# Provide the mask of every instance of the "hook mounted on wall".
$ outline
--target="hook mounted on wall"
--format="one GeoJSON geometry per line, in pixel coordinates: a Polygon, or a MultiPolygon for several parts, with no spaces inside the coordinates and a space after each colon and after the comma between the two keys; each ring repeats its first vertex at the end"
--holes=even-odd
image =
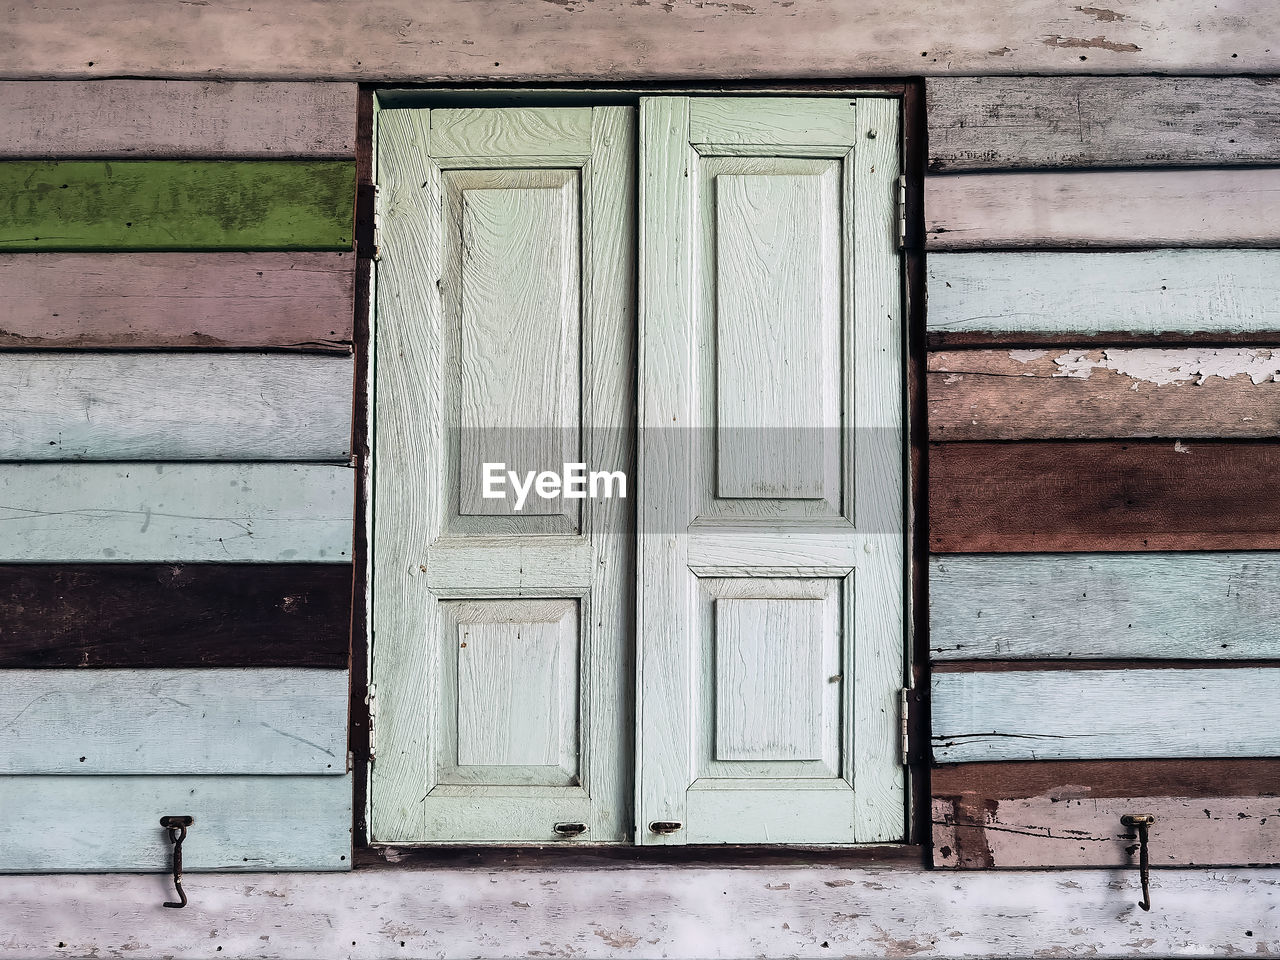
{"type": "Polygon", "coordinates": [[[1149,827],[1154,823],[1156,818],[1149,814],[1129,814],[1122,816],[1121,821],[1124,826],[1136,828],[1139,841],[1140,873],[1143,899],[1137,905],[1143,910],[1148,912],[1151,908],[1151,900],[1149,882],[1149,867],[1148,834],[1149,827]]]}
{"type": "Polygon", "coordinates": [[[179,902],[167,901],[163,905],[170,908],[182,908],[187,905],[188,899],[182,885],[182,855],[181,848],[187,834],[187,830],[194,822],[194,818],[190,816],[165,816],[160,819],[160,825],[168,831],[169,838],[173,848],[172,861],[173,882],[177,893],[180,898],[179,902]]]}

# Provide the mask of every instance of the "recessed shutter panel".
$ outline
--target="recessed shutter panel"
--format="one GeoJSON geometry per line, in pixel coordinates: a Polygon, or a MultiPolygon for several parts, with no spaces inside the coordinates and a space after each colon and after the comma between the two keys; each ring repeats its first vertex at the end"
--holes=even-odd
{"type": "Polygon", "coordinates": [[[638,838],[645,843],[847,843],[900,840],[904,833],[904,794],[897,707],[904,666],[904,493],[901,280],[895,241],[895,190],[899,169],[898,103],[889,99],[650,98],[641,107],[641,317],[638,641],[638,838]]]}
{"type": "Polygon", "coordinates": [[[387,110],[380,113],[380,199],[384,234],[377,279],[371,629],[374,696],[371,836],[376,841],[423,842],[616,841],[630,837],[629,790],[631,520],[626,499],[525,498],[488,496],[486,463],[524,475],[577,463],[594,472],[631,471],[633,439],[634,110],[607,106],[581,109],[387,110]]]}

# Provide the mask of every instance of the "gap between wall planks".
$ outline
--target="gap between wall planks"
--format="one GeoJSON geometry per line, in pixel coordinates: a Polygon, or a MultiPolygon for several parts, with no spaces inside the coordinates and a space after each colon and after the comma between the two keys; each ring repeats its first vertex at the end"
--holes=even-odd
{"type": "Polygon", "coordinates": [[[113,76],[270,78],[424,82],[627,80],[727,78],[806,80],[820,78],[937,74],[1280,72],[1280,53],[1269,40],[1280,32],[1280,17],[1268,0],[1239,0],[1219,9],[1134,0],[1119,13],[1098,6],[1067,7],[1053,0],[1023,0],[1015,17],[1001,0],[977,0],[968,4],[868,2],[808,5],[786,0],[760,0],[736,6],[532,4],[507,0],[436,0],[427,16],[416,0],[384,0],[376,4],[317,5],[307,0],[286,0],[238,7],[175,5],[164,0],[99,0],[71,21],[52,8],[22,5],[5,16],[5,76],[20,78],[113,76]]]}
{"type": "MultiPolygon", "coordinates": [[[[0,777],[0,872],[25,873],[119,871],[155,873],[132,902],[151,915],[134,923],[133,942],[145,952],[146,929],[174,892],[165,875],[171,871],[172,847],[158,821],[164,815],[192,815],[195,821],[182,845],[184,872],[271,870],[341,871],[350,869],[351,776],[14,776],[0,777]]],[[[183,918],[208,914],[211,904],[206,880],[186,884],[192,902],[183,918]]],[[[66,918],[67,894],[63,892],[51,898],[66,918]]],[[[39,956],[55,950],[56,938],[41,946],[39,956]]],[[[25,930],[24,922],[2,924],[7,931],[25,930]]],[[[259,907],[252,921],[261,928],[264,913],[259,907]]],[[[105,882],[103,876],[86,877],[92,884],[105,882]]],[[[258,939],[259,952],[265,950],[265,941],[258,939]]]]}
{"type": "Polygon", "coordinates": [[[255,463],[162,464],[158,463],[0,464],[0,515],[7,535],[0,540],[0,563],[105,561],[128,562],[351,562],[354,471],[344,466],[255,463]]]}
{"type": "Polygon", "coordinates": [[[343,669],[348,666],[348,637],[352,595],[351,572],[344,564],[127,564],[0,564],[0,668],[64,668],[313,667],[343,669]]]}
{"type": "Polygon", "coordinates": [[[926,178],[926,244],[936,251],[1045,247],[1082,248],[1197,247],[1263,247],[1280,245],[1280,167],[1251,169],[1090,171],[970,174],[926,178]]]}
{"type": "Polygon", "coordinates": [[[21,461],[113,460],[118,461],[323,461],[345,464],[350,458],[352,360],[348,357],[227,354],[143,354],[28,353],[0,355],[0,408],[7,411],[7,428],[0,440],[0,460],[21,461]]]}
{"type": "Polygon", "coordinates": [[[1065,760],[1142,758],[1253,757],[1280,756],[1280,667],[1211,668],[1177,670],[1132,668],[1116,670],[935,673],[932,678],[933,748],[935,763],[1019,760],[1065,760]]]}
{"type": "Polygon", "coordinates": [[[1251,759],[1014,761],[945,765],[934,770],[933,851],[935,866],[964,868],[1034,866],[1132,866],[1136,862],[1133,834],[1119,823],[1119,816],[1131,812],[1154,812],[1158,819],[1152,833],[1151,860],[1156,866],[1225,863],[1280,863],[1280,759],[1251,759]]]}
{"type": "Polygon", "coordinates": [[[986,77],[929,78],[926,87],[929,128],[929,172],[965,172],[1033,168],[1203,165],[1212,166],[1280,163],[1280,87],[1274,78],[1221,77],[986,77]]]}
{"type": "Polygon", "coordinates": [[[1280,555],[1253,553],[1155,554],[1122,555],[1065,554],[1030,556],[937,556],[930,559],[931,654],[935,661],[1067,658],[1079,662],[1094,658],[1173,659],[1264,659],[1278,655],[1272,629],[1280,619],[1280,555]]]}
{"type": "Polygon", "coordinates": [[[929,425],[934,441],[1131,438],[1276,438],[1280,430],[1280,349],[1250,347],[1173,349],[1169,348],[1092,349],[1061,346],[1034,350],[971,350],[931,353],[928,358],[929,425]]]}
{"type": "Polygon", "coordinates": [[[1059,252],[939,253],[928,257],[929,345],[993,345],[993,341],[1041,340],[1053,344],[1110,338],[1179,341],[1195,338],[1233,340],[1274,344],[1280,341],[1280,250],[1153,250],[1117,252],[1059,252]]]}
{"type": "Polygon", "coordinates": [[[0,756],[0,773],[12,775],[69,774],[116,775],[183,774],[333,775],[346,773],[346,671],[286,668],[250,669],[200,669],[0,670],[0,700],[13,711],[6,719],[6,749],[0,756]]]}
{"type": "Polygon", "coordinates": [[[115,252],[155,250],[346,250],[352,248],[352,214],[355,192],[353,163],[340,161],[195,161],[152,160],[148,161],[0,161],[0,193],[10,199],[0,214],[0,240],[6,252],[109,250],[115,252]]]}
{"type": "Polygon", "coordinates": [[[93,80],[85,81],[0,81],[0,127],[6,134],[0,145],[0,158],[118,159],[309,158],[352,159],[355,155],[356,84],[350,83],[270,83],[209,80],[93,80]]]}
{"type": "Polygon", "coordinates": [[[979,553],[1202,550],[1260,550],[1280,548],[1280,523],[1275,510],[1275,477],[1280,474],[1280,444],[1227,442],[1064,442],[1036,441],[1005,443],[932,443],[930,449],[930,547],[934,553],[979,553]]]}
{"type": "Polygon", "coordinates": [[[221,253],[108,253],[96,254],[50,253],[0,254],[0,347],[7,349],[38,348],[122,349],[201,348],[351,352],[356,257],[350,252],[221,253]]]}

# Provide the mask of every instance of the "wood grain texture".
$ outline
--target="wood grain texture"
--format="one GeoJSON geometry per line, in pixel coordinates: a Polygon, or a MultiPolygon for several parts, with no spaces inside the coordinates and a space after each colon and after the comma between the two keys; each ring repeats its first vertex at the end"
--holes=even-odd
{"type": "Polygon", "coordinates": [[[1152,830],[1151,856],[1154,865],[1197,865],[1233,863],[1275,863],[1280,854],[1275,831],[1280,820],[1280,760],[1251,758],[1206,760],[1036,761],[972,763],[942,766],[932,771],[933,809],[933,863],[940,867],[1093,866],[1133,866],[1134,844],[1118,817],[1134,811],[1154,812],[1158,819],[1152,830]]]}
{"type": "Polygon", "coordinates": [[[8,199],[0,211],[0,244],[5,252],[47,251],[346,250],[352,247],[355,186],[353,161],[78,161],[0,161],[0,194],[8,199]]]}
{"type": "Polygon", "coordinates": [[[928,177],[925,181],[926,246],[932,250],[1012,249],[1034,247],[1084,248],[1195,247],[1263,247],[1280,245],[1280,167],[1248,169],[991,173],[928,177]]]}
{"type": "Polygon", "coordinates": [[[1280,446],[1272,444],[1215,442],[1074,442],[930,444],[930,550],[941,553],[974,553],[1187,550],[1260,550],[1280,548],[1280,524],[1273,509],[1275,476],[1280,469],[1280,446]]]}
{"type": "MultiPolygon", "coordinates": [[[[0,804],[7,812],[0,824],[0,873],[133,872],[164,874],[171,869],[171,845],[158,820],[164,815],[189,815],[195,818],[182,847],[184,872],[234,872],[270,870],[338,871],[351,869],[351,779],[341,776],[0,776],[0,804]]],[[[156,909],[172,895],[153,877],[147,879],[147,907],[156,909]]],[[[210,900],[199,901],[203,880],[185,884],[192,902],[187,915],[209,906],[210,900]]]]}
{"type": "Polygon", "coordinates": [[[935,673],[932,679],[933,756],[939,764],[977,761],[1280,756],[1280,667],[1241,668],[1235,669],[1154,669],[935,673]]]}
{"type": "Polygon", "coordinates": [[[1130,438],[1263,438],[1280,436],[1280,349],[1236,347],[1204,348],[978,350],[932,353],[928,356],[928,420],[931,439],[941,441],[1130,438]]]}
{"type": "Polygon", "coordinates": [[[968,171],[1030,168],[1264,164],[1280,162],[1280,88],[1272,78],[1108,77],[987,77],[931,78],[926,85],[930,171],[968,171]]]}
{"type": "Polygon", "coordinates": [[[7,48],[4,76],[40,78],[118,76],[395,80],[418,82],[688,79],[722,77],[807,79],[955,74],[1280,72],[1280,55],[1268,39],[1280,32],[1280,18],[1267,0],[1239,0],[1228,7],[1171,9],[1155,0],[1133,0],[1118,10],[1084,5],[1066,7],[1051,0],[1026,0],[1011,17],[1005,3],[987,0],[959,6],[932,0],[906,6],[882,0],[812,6],[785,0],[761,0],[733,7],[537,4],[496,0],[446,0],[433,4],[430,17],[413,0],[380,0],[374,4],[320,8],[304,0],[278,0],[267,6],[186,8],[158,0],[101,0],[72,22],[54,8],[18,6],[2,21],[7,48]]]}
{"type": "Polygon", "coordinates": [[[0,566],[0,668],[144,667],[161,668],[210,667],[314,667],[343,669],[347,666],[353,571],[344,564],[291,564],[245,565],[210,563],[206,564],[9,564],[0,566]]]}
{"type": "Polygon", "coordinates": [[[817,865],[796,859],[791,864],[753,867],[604,865],[571,870],[558,865],[488,871],[436,865],[406,870],[405,864],[324,876],[261,873],[193,878],[187,885],[193,900],[178,922],[158,904],[169,895],[162,877],[17,877],[0,879],[0,923],[9,932],[0,945],[0,958],[22,960],[56,951],[75,957],[124,955],[140,958],[279,960],[377,960],[399,956],[523,958],[532,950],[565,952],[589,960],[655,955],[679,957],[825,956],[836,944],[852,956],[888,960],[909,957],[955,959],[1032,956],[1039,950],[1112,958],[1172,956],[1204,960],[1225,953],[1266,956],[1280,949],[1273,918],[1280,907],[1280,880],[1273,869],[1160,870],[1153,877],[1154,911],[1142,912],[1137,870],[1043,871],[968,873],[817,865]]]}
{"type": "Polygon", "coordinates": [[[6,670],[0,673],[0,725],[7,746],[0,758],[0,774],[38,775],[293,774],[331,775],[346,773],[347,674],[342,670],[274,668],[266,669],[192,669],[6,670]]]}
{"type": "Polygon", "coordinates": [[[0,82],[0,126],[7,134],[0,146],[0,158],[112,159],[117,158],[355,158],[356,85],[349,83],[260,83],[219,81],[99,80],[76,82],[0,82]]]}
{"type": "Polygon", "coordinates": [[[1263,659],[1280,654],[1270,628],[1280,617],[1280,555],[1261,553],[1180,554],[995,556],[944,556],[930,559],[930,652],[934,661],[1054,658],[1263,659]]]}
{"type": "Polygon", "coordinates": [[[928,332],[931,343],[982,343],[993,337],[1024,340],[1041,338],[1055,345],[1111,335],[1176,338],[1192,334],[1243,336],[1268,334],[1266,342],[1275,343],[1280,326],[1280,252],[1257,250],[1156,250],[1106,253],[1024,252],[935,254],[928,258],[928,332]]]}
{"type": "Polygon", "coordinates": [[[349,467],[323,465],[239,464],[80,463],[76,464],[0,464],[0,516],[6,535],[0,539],[0,562],[309,562],[350,563],[355,475],[349,467]]]}
{"type": "Polygon", "coordinates": [[[353,360],[349,357],[262,355],[129,353],[104,355],[29,353],[0,355],[0,407],[6,410],[6,427],[0,434],[0,461],[114,460],[119,461],[270,460],[348,462],[351,452],[353,360]]]}
{"type": "Polygon", "coordinates": [[[186,348],[293,349],[348,353],[351,349],[356,257],[350,253],[264,253],[0,254],[0,348],[186,348]]]}

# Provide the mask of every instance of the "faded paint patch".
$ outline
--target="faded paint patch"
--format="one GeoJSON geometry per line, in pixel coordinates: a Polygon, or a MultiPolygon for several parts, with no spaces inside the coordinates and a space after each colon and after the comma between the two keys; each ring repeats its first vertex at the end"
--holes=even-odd
{"type": "Polygon", "coordinates": [[[1184,349],[1135,348],[1105,350],[1100,352],[1071,351],[1053,359],[1058,369],[1053,376],[1088,379],[1095,370],[1105,370],[1133,379],[1135,390],[1141,381],[1157,385],[1192,383],[1202,385],[1212,376],[1226,380],[1246,375],[1255,386],[1265,382],[1280,382],[1280,350],[1238,348],[1196,350],[1184,349]]]}
{"type": "Polygon", "coordinates": [[[1048,350],[1023,349],[1025,350],[1013,350],[1009,351],[1009,355],[1012,360],[1022,364],[1033,362],[1042,358],[1048,354],[1048,350]]]}
{"type": "Polygon", "coordinates": [[[1182,454],[1189,454],[1193,451],[1179,440],[1174,442],[1174,452],[1182,454]]]}

